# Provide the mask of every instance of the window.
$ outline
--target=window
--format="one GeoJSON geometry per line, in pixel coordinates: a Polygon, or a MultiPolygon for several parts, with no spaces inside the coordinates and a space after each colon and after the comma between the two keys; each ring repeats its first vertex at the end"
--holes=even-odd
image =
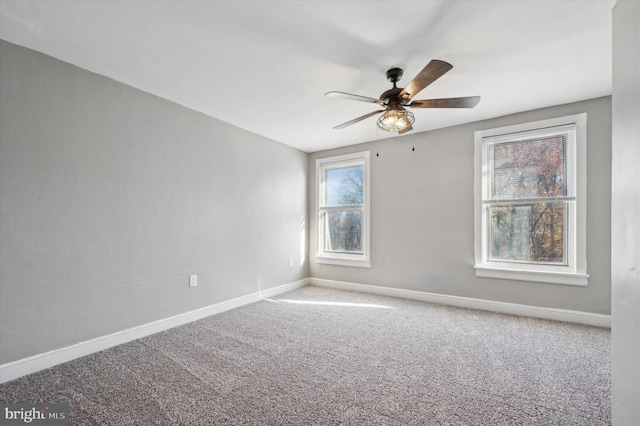
{"type": "Polygon", "coordinates": [[[317,186],[316,209],[317,217],[317,254],[315,258],[316,262],[336,265],[370,267],[369,250],[369,151],[316,160],[317,186]]]}
{"type": "Polygon", "coordinates": [[[587,286],[586,256],[586,113],[572,116],[501,128],[475,132],[475,267],[477,276],[587,286]]]}

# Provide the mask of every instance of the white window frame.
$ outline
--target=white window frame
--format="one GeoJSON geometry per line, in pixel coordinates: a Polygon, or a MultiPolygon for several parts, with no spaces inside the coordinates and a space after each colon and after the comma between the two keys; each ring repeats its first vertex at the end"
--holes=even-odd
{"type": "Polygon", "coordinates": [[[587,113],[580,114],[474,132],[474,232],[475,274],[479,277],[484,277],[571,285],[584,286],[588,284],[586,257],[586,208],[587,176],[586,171],[587,113]],[[565,265],[556,265],[522,262],[502,262],[489,259],[489,206],[483,202],[486,198],[488,171],[483,169],[483,141],[492,138],[503,141],[519,139],[518,134],[554,127],[574,125],[575,143],[573,153],[567,157],[568,182],[575,185],[575,202],[568,203],[565,239],[567,260],[565,265]]]}
{"type": "Polygon", "coordinates": [[[316,182],[315,207],[316,229],[316,254],[314,258],[316,263],[344,266],[365,267],[371,267],[370,250],[370,155],[369,151],[355,153],[318,159],[316,161],[316,182]],[[350,166],[363,166],[364,171],[363,182],[364,211],[363,213],[362,236],[361,235],[363,249],[362,253],[340,253],[324,251],[325,243],[323,220],[323,214],[325,210],[321,204],[325,193],[325,170],[348,167],[350,166]]]}

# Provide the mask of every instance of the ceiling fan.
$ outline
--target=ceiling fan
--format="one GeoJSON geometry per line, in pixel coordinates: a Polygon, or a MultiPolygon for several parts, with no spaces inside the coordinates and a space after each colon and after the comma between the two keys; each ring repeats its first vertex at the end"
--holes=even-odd
{"type": "Polygon", "coordinates": [[[377,114],[384,113],[378,120],[377,124],[380,129],[391,132],[405,133],[413,129],[412,125],[415,120],[413,113],[404,108],[474,108],[480,100],[480,96],[452,98],[416,100],[411,99],[429,85],[453,68],[452,64],[439,60],[431,60],[405,88],[397,88],[396,83],[402,78],[403,70],[399,68],[391,68],[386,73],[387,79],[393,83],[393,87],[382,94],[379,99],[336,91],[329,92],[324,95],[326,96],[377,104],[384,108],[364,115],[334,127],[334,129],[342,129],[377,114]]]}

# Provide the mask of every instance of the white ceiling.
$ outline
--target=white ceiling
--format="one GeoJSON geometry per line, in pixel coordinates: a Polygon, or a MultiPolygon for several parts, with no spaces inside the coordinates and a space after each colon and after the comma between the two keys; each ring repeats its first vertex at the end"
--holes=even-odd
{"type": "Polygon", "coordinates": [[[331,130],[335,126],[377,109],[373,104],[324,97],[324,93],[334,90],[378,98],[390,85],[384,74],[390,67],[402,67],[406,73],[398,85],[403,88],[432,58],[449,62],[455,67],[413,99],[422,99],[481,95],[481,103],[473,109],[415,109],[414,133],[611,94],[611,10],[616,0],[578,1],[478,1],[134,1],[18,1],[0,0],[0,38],[44,53],[307,152],[397,136],[377,129],[376,118],[370,118],[343,130],[331,130]]]}

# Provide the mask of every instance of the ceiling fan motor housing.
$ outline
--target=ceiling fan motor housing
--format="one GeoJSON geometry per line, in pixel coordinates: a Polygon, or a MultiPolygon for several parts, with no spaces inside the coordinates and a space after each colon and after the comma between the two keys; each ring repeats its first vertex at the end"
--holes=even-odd
{"type": "Polygon", "coordinates": [[[385,101],[383,102],[387,105],[394,103],[403,103],[398,95],[402,92],[403,88],[399,88],[394,86],[393,88],[386,91],[380,95],[380,100],[385,101]]]}
{"type": "Polygon", "coordinates": [[[403,74],[403,70],[399,68],[390,68],[386,73],[387,79],[394,84],[392,88],[384,92],[380,95],[380,100],[384,101],[384,105],[389,105],[396,108],[399,106],[406,105],[410,99],[408,97],[404,98],[398,95],[405,89],[396,87],[396,83],[402,78],[403,74]]]}

